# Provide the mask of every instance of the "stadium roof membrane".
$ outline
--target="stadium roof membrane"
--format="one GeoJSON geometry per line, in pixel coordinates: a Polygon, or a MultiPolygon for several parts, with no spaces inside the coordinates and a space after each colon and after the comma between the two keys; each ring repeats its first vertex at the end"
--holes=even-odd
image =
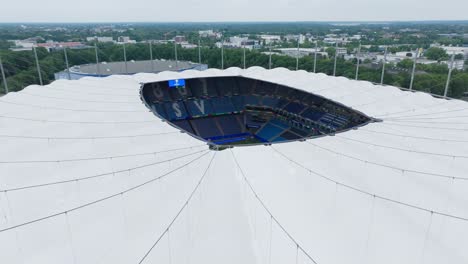
{"type": "Polygon", "coordinates": [[[394,87],[374,85],[368,82],[280,68],[269,70],[253,67],[245,70],[239,69],[149,73],[101,78],[86,77],[75,81],[58,80],[47,86],[30,86],[19,92],[7,94],[0,99],[0,259],[2,263],[204,263],[307,263],[330,264],[353,263],[405,264],[424,263],[468,263],[468,257],[468,102],[440,99],[420,92],[406,92],[394,87]],[[381,121],[332,135],[278,144],[237,147],[219,151],[210,150],[206,143],[155,116],[140,100],[140,84],[180,79],[224,77],[244,77],[291,87],[326,98],[381,121]]]}

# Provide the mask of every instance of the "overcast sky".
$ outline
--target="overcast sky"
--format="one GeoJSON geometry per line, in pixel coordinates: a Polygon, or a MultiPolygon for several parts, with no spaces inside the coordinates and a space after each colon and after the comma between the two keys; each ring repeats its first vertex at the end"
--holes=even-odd
{"type": "Polygon", "coordinates": [[[124,1],[114,0],[28,0],[24,1],[6,0],[0,0],[0,22],[164,22],[237,21],[363,21],[367,20],[376,21],[403,20],[468,20],[468,0],[367,0],[205,0],[128,0],[124,1]]]}

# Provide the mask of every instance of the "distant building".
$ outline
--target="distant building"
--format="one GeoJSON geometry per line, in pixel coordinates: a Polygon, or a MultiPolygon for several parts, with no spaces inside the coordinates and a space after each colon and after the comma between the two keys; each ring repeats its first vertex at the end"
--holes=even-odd
{"type": "Polygon", "coordinates": [[[261,35],[258,37],[268,45],[269,44],[270,44],[274,43],[282,41],[281,40],[281,36],[277,35],[261,35]]]}
{"type": "Polygon", "coordinates": [[[117,41],[120,43],[136,43],[136,41],[135,40],[131,40],[130,37],[126,36],[122,36],[118,37],[117,41]]]}
{"type": "Polygon", "coordinates": [[[46,48],[49,52],[53,50],[59,50],[64,48],[75,49],[80,49],[87,48],[89,47],[80,42],[59,42],[49,41],[45,43],[39,43],[35,46],[39,47],[46,48]]]}
{"type": "Polygon", "coordinates": [[[290,34],[286,35],[284,37],[285,40],[290,42],[292,41],[297,42],[295,41],[299,41],[299,44],[304,44],[306,39],[306,36],[302,34],[297,35],[293,35],[290,34]]]}
{"type": "Polygon", "coordinates": [[[176,43],[181,43],[186,42],[186,40],[185,36],[176,36],[175,35],[174,40],[176,43]]]}
{"type": "Polygon", "coordinates": [[[88,42],[98,42],[103,43],[110,42],[114,42],[113,38],[111,37],[99,37],[95,36],[93,37],[87,37],[86,40],[88,42]]]}
{"type": "Polygon", "coordinates": [[[212,30],[203,30],[198,32],[200,37],[210,37],[221,38],[222,36],[222,34],[218,32],[216,32],[212,30]]]}
{"type": "MultiPolygon", "coordinates": [[[[453,65],[452,69],[461,70],[465,69],[464,68],[464,62],[466,61],[462,60],[455,60],[453,61],[453,65]]],[[[450,68],[451,62],[450,60],[446,61],[441,61],[442,64],[446,64],[448,68],[450,68]]]]}
{"type": "Polygon", "coordinates": [[[320,51],[319,47],[317,50],[314,48],[299,48],[299,50],[296,48],[283,48],[279,49],[276,49],[285,55],[296,58],[297,57],[301,58],[303,57],[312,55],[317,52],[318,55],[319,53],[322,57],[324,55],[328,56],[329,55],[325,52],[320,52],[320,51]]]}

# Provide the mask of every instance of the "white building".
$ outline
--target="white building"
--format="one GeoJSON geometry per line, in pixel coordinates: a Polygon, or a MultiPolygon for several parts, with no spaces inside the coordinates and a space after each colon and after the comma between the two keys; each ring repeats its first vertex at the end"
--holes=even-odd
{"type": "Polygon", "coordinates": [[[87,37],[86,40],[88,42],[98,42],[103,43],[110,42],[114,42],[113,37],[99,37],[96,36],[92,37],[87,37]]]}
{"type": "Polygon", "coordinates": [[[300,58],[306,56],[312,55],[315,53],[322,55],[319,48],[317,50],[314,48],[298,48],[300,49],[294,48],[282,48],[278,49],[275,49],[286,55],[292,57],[296,57],[298,56],[300,58]]]}
{"type": "MultiPolygon", "coordinates": [[[[464,68],[464,65],[465,61],[463,60],[454,60],[453,63],[452,69],[461,70],[465,69],[464,68]]],[[[446,61],[441,61],[441,63],[447,65],[448,69],[452,65],[450,60],[446,61]]]]}
{"type": "Polygon", "coordinates": [[[447,54],[451,55],[454,54],[460,54],[464,56],[466,58],[468,58],[468,47],[459,47],[447,46],[435,45],[431,45],[431,47],[437,47],[441,48],[445,50],[447,54]]]}
{"type": "Polygon", "coordinates": [[[265,42],[266,45],[273,44],[271,43],[281,42],[281,36],[277,35],[259,35],[260,39],[265,42]]]}

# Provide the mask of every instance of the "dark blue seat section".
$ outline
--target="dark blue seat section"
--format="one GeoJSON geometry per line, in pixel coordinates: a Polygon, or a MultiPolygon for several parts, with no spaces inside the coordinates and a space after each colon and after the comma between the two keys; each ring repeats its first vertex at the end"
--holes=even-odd
{"type": "Polygon", "coordinates": [[[192,95],[191,90],[187,87],[169,87],[168,90],[172,100],[181,100],[192,97],[192,95]]]}
{"type": "Polygon", "coordinates": [[[312,133],[293,127],[289,130],[292,132],[302,137],[306,137],[310,134],[312,133]]]}
{"type": "Polygon", "coordinates": [[[231,101],[234,106],[236,112],[238,112],[243,111],[245,107],[244,96],[238,95],[240,96],[233,96],[231,97],[231,101]]]}
{"type": "Polygon", "coordinates": [[[282,85],[278,85],[276,92],[276,96],[283,98],[287,98],[289,93],[289,88],[286,87],[282,85]]]}
{"type": "Polygon", "coordinates": [[[274,125],[270,123],[268,123],[260,129],[261,130],[256,133],[256,136],[260,138],[269,142],[271,142],[272,139],[278,136],[282,133],[283,133],[285,129],[274,125]]]}
{"type": "Polygon", "coordinates": [[[251,115],[244,115],[245,117],[245,125],[249,128],[259,128],[265,124],[265,122],[262,122],[257,120],[251,115]]]}
{"type": "Polygon", "coordinates": [[[278,108],[282,109],[283,108],[288,104],[290,103],[290,101],[286,99],[282,98],[278,100],[277,107],[278,108]]]}
{"type": "Polygon", "coordinates": [[[281,133],[281,137],[287,140],[295,140],[300,138],[302,137],[289,131],[287,131],[282,134],[281,133]]]}
{"type": "Polygon", "coordinates": [[[207,79],[206,78],[203,78],[199,79],[192,79],[186,80],[186,87],[190,89],[191,91],[192,96],[197,98],[212,97],[218,96],[217,91],[215,86],[215,82],[216,81],[211,78],[207,79]]]}
{"type": "Polygon", "coordinates": [[[212,140],[212,142],[217,144],[218,145],[226,145],[228,144],[237,142],[245,140],[249,135],[250,134],[245,134],[245,135],[229,138],[224,138],[220,139],[212,140]]]}
{"type": "Polygon", "coordinates": [[[247,95],[245,96],[244,97],[244,101],[245,105],[258,106],[259,104],[259,97],[257,96],[251,95],[247,95]]]}
{"type": "Polygon", "coordinates": [[[295,100],[301,101],[306,99],[308,94],[305,92],[298,90],[294,89],[290,89],[288,95],[288,97],[289,99],[294,101],[295,100]]]}
{"type": "Polygon", "coordinates": [[[290,127],[287,123],[281,120],[274,118],[270,120],[270,124],[272,124],[284,129],[286,129],[290,127]]]}
{"type": "Polygon", "coordinates": [[[216,77],[218,78],[214,78],[216,87],[219,95],[221,96],[225,96],[238,95],[239,93],[239,88],[236,81],[233,77],[216,77]]]}
{"type": "Polygon", "coordinates": [[[231,135],[240,134],[244,132],[241,126],[236,117],[236,115],[228,115],[224,116],[220,116],[216,117],[217,120],[222,130],[223,135],[231,135]]]}
{"type": "Polygon", "coordinates": [[[273,97],[266,96],[261,99],[261,105],[266,106],[272,108],[277,108],[278,102],[279,104],[279,99],[274,97],[273,97]]]}
{"type": "Polygon", "coordinates": [[[259,80],[255,82],[253,93],[254,94],[262,96],[269,95],[273,95],[275,94],[277,85],[275,84],[262,81],[259,81],[259,80]]]}
{"type": "Polygon", "coordinates": [[[164,105],[161,103],[156,103],[151,105],[154,114],[155,111],[159,116],[160,116],[165,119],[168,119],[168,117],[166,113],[164,105]]]}
{"type": "Polygon", "coordinates": [[[195,133],[192,128],[189,122],[190,121],[184,120],[176,120],[178,121],[173,121],[172,123],[183,130],[184,130],[192,134],[196,134],[195,133]]]}
{"type": "Polygon", "coordinates": [[[236,109],[231,101],[229,97],[220,97],[216,98],[212,98],[211,100],[212,106],[213,104],[214,111],[216,114],[231,113],[236,111],[236,109]]]}
{"type": "Polygon", "coordinates": [[[251,94],[255,80],[246,78],[242,78],[237,80],[238,85],[240,94],[245,95],[251,94]]]}
{"type": "Polygon", "coordinates": [[[305,106],[301,104],[295,102],[291,102],[285,106],[284,109],[285,110],[292,113],[299,114],[303,109],[304,111],[305,106]]]}
{"type": "Polygon", "coordinates": [[[287,139],[280,136],[278,137],[276,137],[276,138],[271,141],[273,142],[278,142],[287,141],[287,139]]]}
{"type": "Polygon", "coordinates": [[[317,111],[319,110],[312,108],[310,108],[305,111],[305,112],[301,114],[302,116],[311,120],[316,121],[320,119],[324,114],[323,112],[317,111]]]}
{"type": "Polygon", "coordinates": [[[166,112],[167,116],[169,120],[176,120],[185,119],[189,116],[182,101],[178,101],[180,102],[168,102],[164,103],[164,108],[166,112]]]}
{"type": "Polygon", "coordinates": [[[218,128],[213,118],[200,118],[200,119],[196,119],[190,120],[191,126],[198,131],[198,135],[201,137],[206,139],[219,136],[222,136],[221,132],[218,128]]]}
{"type": "Polygon", "coordinates": [[[196,117],[209,115],[214,113],[214,111],[211,103],[211,99],[205,99],[199,98],[201,99],[187,100],[185,102],[186,107],[187,105],[188,112],[192,117],[196,117]]]}
{"type": "Polygon", "coordinates": [[[326,113],[319,121],[328,125],[336,129],[344,126],[348,123],[348,119],[345,117],[340,116],[330,113],[326,113]]]}
{"type": "Polygon", "coordinates": [[[169,94],[168,88],[168,84],[165,82],[161,82],[163,83],[152,83],[147,85],[150,87],[147,91],[148,91],[148,95],[155,101],[163,101],[167,102],[172,100],[169,94]]]}

